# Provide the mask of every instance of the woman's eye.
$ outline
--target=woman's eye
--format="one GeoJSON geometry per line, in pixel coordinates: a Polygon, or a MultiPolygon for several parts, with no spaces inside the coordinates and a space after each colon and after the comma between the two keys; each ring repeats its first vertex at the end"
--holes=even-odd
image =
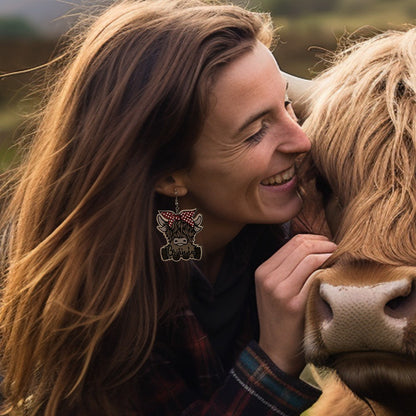
{"type": "Polygon", "coordinates": [[[268,128],[268,125],[265,123],[263,123],[261,129],[257,132],[251,136],[246,139],[246,142],[253,144],[260,142],[263,138],[267,132],[268,128]]]}

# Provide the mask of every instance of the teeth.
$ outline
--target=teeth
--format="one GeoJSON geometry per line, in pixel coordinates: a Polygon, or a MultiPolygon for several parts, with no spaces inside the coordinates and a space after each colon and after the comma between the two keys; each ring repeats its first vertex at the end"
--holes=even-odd
{"type": "Polygon", "coordinates": [[[295,174],[295,168],[293,165],[292,167],[288,169],[280,174],[275,175],[271,177],[267,178],[260,183],[263,185],[270,186],[283,184],[283,183],[287,182],[293,178],[295,174]]]}

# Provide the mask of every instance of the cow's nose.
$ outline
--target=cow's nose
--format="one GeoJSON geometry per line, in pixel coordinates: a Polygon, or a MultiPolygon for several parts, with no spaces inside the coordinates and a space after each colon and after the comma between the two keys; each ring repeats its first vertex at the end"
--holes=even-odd
{"type": "Polygon", "coordinates": [[[183,237],[184,238],[174,238],[174,244],[179,246],[186,245],[187,243],[187,238],[183,237]]]}
{"type": "Polygon", "coordinates": [[[317,293],[316,300],[316,317],[319,321],[319,326],[322,339],[329,352],[333,354],[348,351],[366,351],[370,350],[387,351],[402,351],[404,330],[407,325],[408,321],[416,315],[416,290],[413,282],[406,279],[378,284],[370,286],[357,287],[353,286],[336,286],[326,283],[321,283],[316,286],[317,293]]]}

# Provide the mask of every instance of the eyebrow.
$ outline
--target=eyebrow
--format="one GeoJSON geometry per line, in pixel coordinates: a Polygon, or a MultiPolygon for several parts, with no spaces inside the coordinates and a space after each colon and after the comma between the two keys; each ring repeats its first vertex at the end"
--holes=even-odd
{"type": "Polygon", "coordinates": [[[248,118],[242,125],[238,130],[238,134],[239,133],[243,132],[246,128],[256,121],[263,117],[271,111],[269,110],[265,110],[248,118]]]}

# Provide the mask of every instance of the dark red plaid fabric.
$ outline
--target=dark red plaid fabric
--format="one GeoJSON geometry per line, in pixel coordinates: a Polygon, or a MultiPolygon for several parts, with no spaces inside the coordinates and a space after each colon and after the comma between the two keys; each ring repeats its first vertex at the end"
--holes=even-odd
{"type": "Polygon", "coordinates": [[[290,416],[299,415],[316,401],[320,393],[309,385],[280,371],[253,340],[242,351],[233,368],[227,374],[223,369],[222,365],[213,350],[207,336],[203,331],[191,310],[186,310],[177,320],[175,326],[160,332],[151,358],[148,363],[146,372],[139,380],[140,416],[267,416],[271,415],[290,416]]]}

